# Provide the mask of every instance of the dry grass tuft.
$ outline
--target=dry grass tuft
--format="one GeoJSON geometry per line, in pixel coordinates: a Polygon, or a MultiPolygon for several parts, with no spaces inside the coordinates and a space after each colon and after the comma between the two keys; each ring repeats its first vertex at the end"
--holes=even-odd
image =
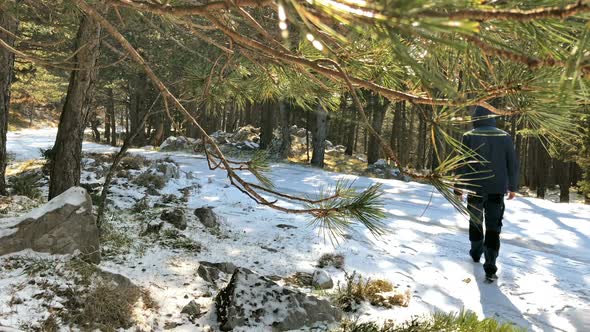
{"type": "Polygon", "coordinates": [[[335,303],[345,311],[354,311],[361,302],[368,302],[372,305],[388,308],[396,306],[408,306],[411,296],[409,288],[404,291],[399,290],[388,281],[379,279],[373,280],[368,279],[365,281],[363,277],[355,272],[351,274],[345,273],[345,277],[346,281],[344,285],[338,284],[337,290],[334,296],[335,303]]]}

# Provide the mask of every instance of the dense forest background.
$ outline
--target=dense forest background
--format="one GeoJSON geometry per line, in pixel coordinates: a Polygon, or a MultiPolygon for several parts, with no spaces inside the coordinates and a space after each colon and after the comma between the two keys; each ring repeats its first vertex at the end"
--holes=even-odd
{"type": "MultiPolygon", "coordinates": [[[[234,132],[248,124],[261,129],[259,147],[268,149],[279,139],[278,158],[292,157],[288,130],[292,125],[309,130],[305,158],[295,158],[323,168],[325,141],[344,146],[346,155],[366,154],[362,160],[372,164],[383,157],[404,170],[424,174],[431,172],[456,151],[454,143],[471,126],[466,120],[472,107],[468,101],[459,107],[387,98],[366,87],[361,87],[358,97],[372,127],[389,144],[396,156],[394,161],[363,121],[351,92],[307,71],[297,71],[238,43],[236,37],[225,38],[227,31],[196,18],[192,20],[183,15],[163,15],[157,4],[132,1],[108,9],[97,3],[96,10],[116,24],[119,31],[209,135],[217,131],[234,132]]],[[[584,71],[585,60],[563,61],[565,72],[551,68],[556,62],[523,63],[527,50],[558,58],[577,54],[576,47],[585,46],[588,33],[578,17],[568,15],[566,21],[506,25],[507,32],[485,37],[487,43],[498,43],[500,47],[474,42],[472,32],[485,31],[461,21],[456,31],[447,26],[422,37],[424,42],[412,46],[401,25],[394,44],[356,30],[338,31],[316,22],[315,28],[333,32],[332,36],[315,40],[310,27],[302,28],[292,14],[261,7],[250,14],[241,10],[218,19],[240,20],[243,26],[233,30],[244,35],[252,35],[279,49],[291,49],[309,59],[318,59],[327,50],[347,59],[347,70],[367,81],[410,91],[419,89],[432,98],[463,95],[474,100],[486,94],[485,100],[495,107],[506,111],[500,120],[500,126],[513,136],[521,163],[521,184],[543,198],[547,189],[559,186],[561,201],[568,202],[570,189],[583,194],[589,202],[589,112],[582,89],[584,76],[574,76],[571,83],[551,78],[584,71]],[[554,39],[548,41],[519,39],[527,33],[545,33],[554,39]],[[351,42],[343,43],[337,39],[348,32],[351,42]],[[440,36],[452,38],[447,42],[439,41],[440,36]],[[297,22],[285,28],[287,20],[297,22]]],[[[58,113],[61,117],[56,156],[78,147],[80,138],[72,133],[91,128],[95,140],[119,146],[133,133],[132,146],[159,145],[171,135],[205,139],[194,123],[150,82],[150,77],[100,25],[95,18],[83,14],[70,2],[26,1],[22,2],[2,1],[2,59],[16,55],[13,68],[3,66],[3,85],[9,88],[11,122],[22,127],[38,124],[58,113]]],[[[50,196],[54,196],[76,181],[76,162],[62,165],[58,157],[55,167],[68,182],[55,176],[50,196]]]]}

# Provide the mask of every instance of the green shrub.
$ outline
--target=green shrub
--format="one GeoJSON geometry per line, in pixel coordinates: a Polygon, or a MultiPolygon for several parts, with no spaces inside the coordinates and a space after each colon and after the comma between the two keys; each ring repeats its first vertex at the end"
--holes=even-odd
{"type": "Polygon", "coordinates": [[[41,191],[39,188],[39,181],[42,179],[43,175],[37,172],[25,172],[11,177],[10,177],[8,181],[12,191],[11,190],[12,195],[17,195],[26,196],[32,199],[36,199],[41,197],[41,191]]]}
{"type": "Polygon", "coordinates": [[[458,313],[436,313],[429,317],[417,317],[409,321],[399,324],[395,324],[391,321],[387,321],[382,324],[374,322],[362,322],[346,320],[342,322],[340,327],[332,332],[436,332],[443,331],[466,332],[518,332],[527,330],[518,327],[510,323],[501,323],[492,318],[488,318],[480,320],[475,313],[468,311],[463,311],[458,313]]]}

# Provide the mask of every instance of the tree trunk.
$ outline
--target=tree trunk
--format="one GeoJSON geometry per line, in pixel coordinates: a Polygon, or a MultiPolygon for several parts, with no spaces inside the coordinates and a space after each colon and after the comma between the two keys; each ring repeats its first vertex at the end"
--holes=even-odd
{"type": "Polygon", "coordinates": [[[280,102],[279,107],[281,139],[281,143],[278,151],[280,159],[285,159],[289,157],[291,150],[291,145],[290,122],[290,110],[288,105],[284,102],[280,102]]]}
{"type": "MultiPolygon", "coordinates": [[[[10,104],[10,89],[13,78],[14,62],[14,54],[8,51],[4,48],[0,47],[0,195],[6,195],[7,191],[5,179],[5,174],[7,163],[6,138],[8,126],[8,119],[10,104]]],[[[8,32],[0,29],[0,38],[9,45],[13,46],[15,41],[14,34],[16,34],[18,26],[18,21],[15,21],[4,12],[0,12],[0,26],[8,32]]]]}
{"type": "Polygon", "coordinates": [[[143,146],[147,145],[147,137],[145,131],[145,124],[141,125],[141,120],[147,111],[148,87],[148,79],[145,73],[142,72],[138,74],[135,74],[130,85],[130,110],[129,114],[130,126],[129,132],[133,133],[137,131],[138,133],[132,142],[132,146],[143,146]]]}
{"type": "Polygon", "coordinates": [[[346,146],[345,154],[351,156],[353,155],[355,149],[356,125],[357,113],[353,106],[348,104],[348,93],[345,99],[344,97],[342,102],[346,103],[345,106],[345,111],[348,116],[345,116],[346,125],[345,128],[345,148],[346,146]]]}
{"type": "Polygon", "coordinates": [[[559,168],[559,171],[557,175],[559,183],[560,193],[560,203],[569,203],[569,194],[571,183],[570,181],[571,177],[570,173],[571,173],[571,162],[556,161],[559,168]]]}
{"type": "Polygon", "coordinates": [[[98,23],[88,16],[83,16],[77,35],[74,49],[79,50],[75,57],[76,69],[72,71],[65,102],[61,113],[57,136],[53,149],[53,156],[49,188],[49,199],[54,198],[71,187],[79,185],[80,177],[80,166],[85,115],[88,111],[92,97],[93,89],[97,74],[96,64],[98,60],[101,28],[98,23]]]}
{"type": "Polygon", "coordinates": [[[261,118],[262,122],[261,126],[260,143],[260,148],[265,149],[269,148],[271,144],[273,139],[274,121],[274,103],[270,102],[271,101],[267,101],[263,103],[261,118]]]}
{"type": "Polygon", "coordinates": [[[165,138],[164,135],[164,131],[165,121],[167,117],[166,113],[163,112],[154,116],[156,122],[155,124],[155,128],[156,128],[150,140],[150,144],[153,146],[157,147],[161,145],[165,138]]]}
{"type": "Polygon", "coordinates": [[[109,101],[107,101],[107,104],[105,108],[104,125],[104,138],[106,143],[109,144],[111,141],[111,112],[109,109],[109,101]]]}
{"type": "Polygon", "coordinates": [[[326,140],[328,132],[328,114],[326,110],[319,104],[316,114],[316,121],[312,133],[313,152],[311,160],[311,165],[322,168],[324,167],[324,161],[326,140]]]}
{"type": "MultiPolygon", "coordinates": [[[[117,144],[116,115],[115,110],[113,91],[112,88],[107,89],[108,98],[106,111],[109,116],[109,120],[110,122],[109,127],[111,131],[110,134],[110,143],[107,137],[107,142],[111,144],[112,146],[116,146],[117,144]]],[[[106,133],[109,131],[105,129],[106,133]]],[[[107,125],[105,121],[105,127],[107,125]]]]}
{"type": "MultiPolygon", "coordinates": [[[[418,155],[416,159],[416,170],[423,170],[426,165],[426,132],[427,134],[426,126],[426,122],[424,118],[423,114],[419,113],[419,126],[418,145],[417,149],[418,155]]],[[[416,108],[411,111],[418,111],[416,108]]]]}
{"type": "MultiPolygon", "coordinates": [[[[371,93],[369,96],[369,105],[368,109],[372,112],[372,126],[377,133],[381,134],[386,111],[388,104],[380,102],[378,95],[371,93]]],[[[374,135],[370,135],[368,144],[367,163],[372,164],[379,160],[381,156],[381,146],[377,139],[374,135]]]]}

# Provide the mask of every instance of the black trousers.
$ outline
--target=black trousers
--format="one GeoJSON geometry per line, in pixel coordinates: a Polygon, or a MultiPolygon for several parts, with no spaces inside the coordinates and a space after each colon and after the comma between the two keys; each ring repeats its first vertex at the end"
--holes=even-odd
{"type": "Polygon", "coordinates": [[[480,258],[483,252],[485,258],[484,269],[486,273],[496,273],[497,269],[496,262],[499,253],[500,245],[500,236],[504,211],[504,194],[476,194],[468,196],[468,209],[472,215],[470,219],[469,236],[471,243],[471,248],[470,253],[473,258],[480,258]]]}

